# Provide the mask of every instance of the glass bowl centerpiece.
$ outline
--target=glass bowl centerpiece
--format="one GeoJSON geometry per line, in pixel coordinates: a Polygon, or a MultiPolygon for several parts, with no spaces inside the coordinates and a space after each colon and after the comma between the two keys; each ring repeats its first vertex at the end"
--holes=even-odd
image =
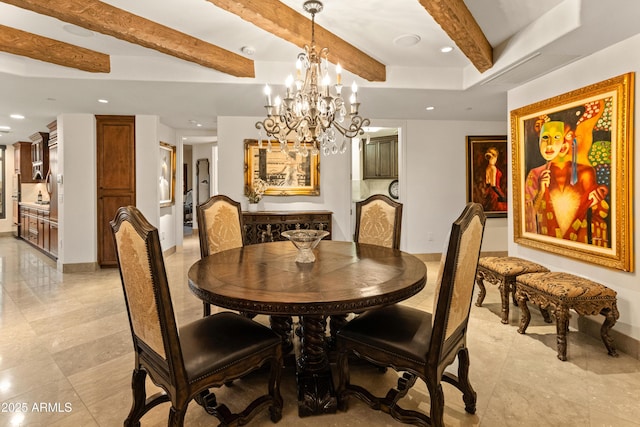
{"type": "Polygon", "coordinates": [[[295,245],[298,250],[298,253],[295,261],[301,263],[311,263],[315,261],[315,256],[312,250],[317,246],[321,239],[330,234],[328,231],[320,230],[289,230],[281,233],[281,235],[287,238],[295,245]]]}

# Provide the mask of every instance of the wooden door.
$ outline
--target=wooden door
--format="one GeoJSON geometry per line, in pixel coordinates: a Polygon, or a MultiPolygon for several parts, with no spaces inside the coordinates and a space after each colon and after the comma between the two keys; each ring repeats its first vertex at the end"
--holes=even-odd
{"type": "Polygon", "coordinates": [[[109,222],[113,219],[118,208],[122,206],[135,205],[136,198],[135,191],[135,116],[107,116],[97,115],[97,197],[98,201],[97,220],[98,263],[102,267],[116,267],[117,263],[111,228],[109,222]]]}

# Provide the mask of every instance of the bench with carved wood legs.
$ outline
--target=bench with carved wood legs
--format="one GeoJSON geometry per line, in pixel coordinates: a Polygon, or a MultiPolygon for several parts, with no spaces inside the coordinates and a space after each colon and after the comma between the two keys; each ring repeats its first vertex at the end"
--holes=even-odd
{"type": "Polygon", "coordinates": [[[609,333],[619,317],[617,306],[617,293],[608,287],[590,280],[572,274],[560,272],[548,272],[544,273],[532,273],[520,275],[516,279],[516,298],[521,311],[520,325],[518,332],[524,335],[530,320],[530,314],[526,304],[528,300],[544,309],[548,309],[556,317],[557,343],[557,356],[561,361],[566,361],[567,341],[566,337],[568,330],[570,314],[568,310],[572,309],[582,316],[602,314],[605,318],[601,328],[601,337],[609,355],[616,357],[618,356],[609,333]]]}
{"type": "MultiPolygon", "coordinates": [[[[498,285],[501,297],[502,311],[502,317],[501,321],[504,325],[509,323],[509,314],[510,294],[512,294],[515,305],[515,291],[514,286],[517,276],[528,273],[539,272],[549,272],[547,268],[539,264],[520,258],[519,257],[481,257],[478,262],[476,283],[480,289],[475,306],[481,307],[486,295],[486,289],[484,285],[485,280],[490,283],[498,285]]],[[[546,311],[541,311],[547,323],[551,322],[546,311]]]]}

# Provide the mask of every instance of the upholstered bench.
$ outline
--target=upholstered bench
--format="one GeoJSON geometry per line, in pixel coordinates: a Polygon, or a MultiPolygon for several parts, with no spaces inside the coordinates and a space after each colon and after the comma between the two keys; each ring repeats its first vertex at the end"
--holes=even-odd
{"type": "MultiPolygon", "coordinates": [[[[479,292],[475,306],[481,307],[486,295],[486,289],[484,285],[485,280],[493,284],[498,284],[501,296],[502,310],[502,318],[501,322],[504,324],[509,324],[509,297],[512,293],[515,304],[515,292],[514,285],[516,277],[522,274],[537,272],[549,272],[547,268],[539,264],[530,261],[515,257],[481,257],[478,262],[476,281],[479,288],[479,292]]],[[[546,311],[542,311],[546,321],[550,322],[546,311]]]]}
{"type": "Polygon", "coordinates": [[[566,355],[567,344],[566,335],[568,331],[570,314],[568,310],[573,309],[581,316],[602,314],[605,318],[601,330],[601,337],[609,355],[617,357],[618,355],[613,345],[613,339],[609,336],[609,332],[619,317],[617,306],[616,292],[601,284],[575,275],[561,272],[548,272],[544,273],[532,273],[520,275],[516,279],[516,298],[521,311],[520,325],[518,332],[524,335],[530,320],[530,314],[526,304],[528,300],[544,309],[548,309],[556,316],[557,344],[557,357],[563,361],[567,360],[566,355]]]}

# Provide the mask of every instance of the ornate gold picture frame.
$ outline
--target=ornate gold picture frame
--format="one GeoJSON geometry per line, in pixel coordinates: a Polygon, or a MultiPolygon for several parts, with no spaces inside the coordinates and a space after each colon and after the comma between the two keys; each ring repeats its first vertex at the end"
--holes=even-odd
{"type": "Polygon", "coordinates": [[[160,141],[159,154],[159,191],[160,207],[165,207],[173,205],[175,202],[175,188],[176,166],[176,147],[160,141]]]}
{"type": "Polygon", "coordinates": [[[633,162],[633,135],[634,73],[628,73],[586,87],[514,110],[510,113],[512,153],[514,237],[516,243],[607,267],[630,271],[634,269],[632,232],[633,162]]]}
{"type": "MultiPolygon", "coordinates": [[[[251,186],[255,180],[261,179],[267,182],[268,187],[264,194],[274,196],[290,196],[294,195],[315,196],[320,195],[320,166],[319,155],[309,155],[305,157],[291,150],[287,154],[281,150],[280,143],[276,141],[265,141],[261,144],[256,140],[248,139],[244,141],[245,153],[245,186],[251,186]]],[[[293,141],[287,144],[293,149],[293,141]]]]}

